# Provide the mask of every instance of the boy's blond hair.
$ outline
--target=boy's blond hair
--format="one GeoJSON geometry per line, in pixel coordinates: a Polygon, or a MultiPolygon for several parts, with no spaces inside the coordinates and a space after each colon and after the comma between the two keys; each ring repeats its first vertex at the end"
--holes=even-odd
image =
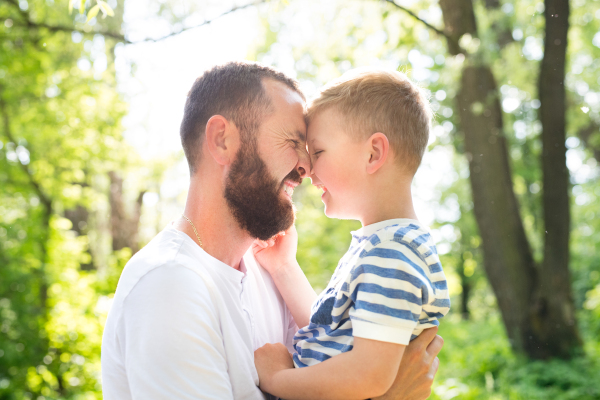
{"type": "Polygon", "coordinates": [[[370,69],[352,70],[326,86],[308,108],[307,117],[308,122],[321,112],[333,108],[339,112],[345,128],[358,138],[369,138],[373,133],[380,132],[385,134],[396,157],[396,162],[414,175],[420,164],[428,142],[432,113],[425,92],[413,83],[402,72],[370,69]]]}

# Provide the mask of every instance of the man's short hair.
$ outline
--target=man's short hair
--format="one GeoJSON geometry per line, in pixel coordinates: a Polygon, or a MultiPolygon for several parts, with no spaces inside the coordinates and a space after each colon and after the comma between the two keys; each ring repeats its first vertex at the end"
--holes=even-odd
{"type": "Polygon", "coordinates": [[[221,115],[234,123],[239,129],[242,139],[246,143],[251,143],[264,117],[272,111],[272,103],[263,86],[263,79],[271,79],[284,84],[304,97],[296,81],[270,67],[251,62],[230,62],[222,65],[216,66],[205,72],[196,80],[188,94],[180,130],[182,144],[188,163],[191,176],[195,173],[200,157],[200,146],[204,137],[207,122],[213,115],[221,115]]]}
{"type": "Polygon", "coordinates": [[[427,97],[422,89],[412,82],[402,72],[371,69],[358,69],[349,72],[325,87],[320,94],[308,107],[307,123],[319,113],[332,108],[339,112],[345,129],[357,138],[366,139],[376,132],[380,132],[386,135],[395,154],[397,163],[413,174],[420,164],[428,142],[432,114],[427,97]]]}

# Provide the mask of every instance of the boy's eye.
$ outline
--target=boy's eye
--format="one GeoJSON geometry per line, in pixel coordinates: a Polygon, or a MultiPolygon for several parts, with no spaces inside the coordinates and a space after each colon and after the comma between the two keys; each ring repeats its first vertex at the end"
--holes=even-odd
{"type": "Polygon", "coordinates": [[[316,156],[323,152],[322,150],[317,150],[319,151],[315,151],[310,155],[312,156],[316,156]]]}

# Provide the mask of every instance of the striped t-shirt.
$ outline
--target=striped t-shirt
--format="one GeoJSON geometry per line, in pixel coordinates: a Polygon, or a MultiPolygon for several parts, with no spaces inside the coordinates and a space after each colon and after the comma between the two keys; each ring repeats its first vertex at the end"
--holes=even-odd
{"type": "Polygon", "coordinates": [[[439,319],[448,312],[450,305],[446,280],[430,233],[415,220],[407,219],[393,219],[369,225],[352,233],[352,241],[349,249],[340,261],[326,289],[319,296],[312,307],[310,324],[298,331],[294,339],[295,353],[293,357],[296,368],[314,365],[353,348],[354,336],[369,339],[406,345],[426,328],[439,325],[439,319]]]}

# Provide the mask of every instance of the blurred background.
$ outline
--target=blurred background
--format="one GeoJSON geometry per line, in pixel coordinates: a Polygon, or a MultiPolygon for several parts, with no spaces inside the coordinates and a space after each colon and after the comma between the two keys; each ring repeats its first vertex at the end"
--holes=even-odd
{"type": "MultiPolygon", "coordinates": [[[[453,303],[451,313],[442,320],[440,334],[446,339],[431,399],[600,399],[600,168],[600,2],[596,0],[344,0],[201,1],[185,0],[0,0],[0,399],[101,399],[100,350],[103,327],[121,271],[128,259],[183,210],[189,176],[179,141],[179,125],[187,92],[197,76],[214,64],[243,58],[272,65],[297,79],[310,99],[324,83],[357,66],[379,66],[401,70],[428,90],[436,114],[427,153],[413,185],[419,219],[431,227],[448,280],[453,303]]],[[[323,289],[359,223],[326,218],[318,191],[306,180],[295,192],[300,240],[298,259],[317,292],[323,289]]]]}

